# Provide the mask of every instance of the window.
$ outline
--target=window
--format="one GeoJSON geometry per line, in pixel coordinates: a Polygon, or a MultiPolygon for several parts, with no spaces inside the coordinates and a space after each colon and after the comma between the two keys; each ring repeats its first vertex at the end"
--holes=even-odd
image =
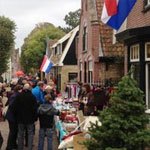
{"type": "Polygon", "coordinates": [[[69,82],[76,82],[77,80],[77,73],[69,73],[68,76],[69,82]]]}
{"type": "Polygon", "coordinates": [[[84,62],[84,83],[87,83],[87,62],[84,62]]]}
{"type": "Polygon", "coordinates": [[[150,42],[148,43],[146,43],[145,46],[145,60],[150,61],[150,42]]]}
{"type": "Polygon", "coordinates": [[[79,63],[80,70],[79,75],[80,75],[79,78],[80,76],[80,81],[82,81],[82,62],[79,63]]]}
{"type": "Polygon", "coordinates": [[[138,85],[140,85],[140,72],[139,74],[140,70],[140,64],[138,63],[133,63],[132,66],[134,67],[134,71],[132,75],[133,79],[135,79],[136,80],[138,85]]]}
{"type": "Polygon", "coordinates": [[[56,56],[57,52],[57,47],[55,47],[55,53],[54,53],[56,56]]]}
{"type": "Polygon", "coordinates": [[[83,30],[83,42],[82,40],[83,44],[82,42],[83,46],[83,51],[87,51],[87,27],[84,27],[83,30]]]}
{"type": "Polygon", "coordinates": [[[130,60],[131,62],[135,62],[139,61],[139,45],[137,44],[138,45],[134,45],[130,47],[130,60]]]}
{"type": "Polygon", "coordinates": [[[103,57],[104,56],[103,51],[103,43],[102,38],[103,38],[100,34],[99,37],[99,57],[103,57]]]}
{"type": "Polygon", "coordinates": [[[150,109],[150,64],[146,64],[146,82],[147,80],[146,85],[146,104],[148,109],[150,109]]]}
{"type": "Polygon", "coordinates": [[[88,64],[88,83],[90,83],[90,85],[93,81],[93,68],[92,61],[89,61],[88,64]]]}

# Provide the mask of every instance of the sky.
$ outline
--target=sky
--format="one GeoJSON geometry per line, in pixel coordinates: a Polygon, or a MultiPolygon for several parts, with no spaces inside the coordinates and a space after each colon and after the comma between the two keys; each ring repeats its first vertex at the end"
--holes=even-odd
{"type": "Polygon", "coordinates": [[[4,16],[9,18],[14,21],[17,26],[17,30],[15,34],[16,38],[15,43],[16,43],[15,48],[20,48],[23,43],[24,38],[27,37],[30,32],[34,29],[35,25],[41,22],[48,22],[53,24],[56,26],[65,26],[64,18],[67,13],[68,15],[68,12],[77,10],[78,9],[81,7],[81,0],[0,0],[0,16],[4,16]]]}

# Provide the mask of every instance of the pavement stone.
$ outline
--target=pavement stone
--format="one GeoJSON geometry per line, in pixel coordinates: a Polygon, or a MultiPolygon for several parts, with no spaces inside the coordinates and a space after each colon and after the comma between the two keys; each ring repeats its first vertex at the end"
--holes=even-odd
{"type": "MultiPolygon", "coordinates": [[[[6,150],[7,140],[8,135],[9,131],[8,122],[6,121],[1,121],[0,124],[0,129],[4,140],[1,150],[6,150]]],[[[33,145],[33,150],[37,150],[38,148],[37,149],[38,143],[38,138],[39,124],[40,123],[36,122],[36,129],[34,139],[34,144],[33,142],[34,147],[33,145]]],[[[58,150],[58,140],[55,133],[54,132],[53,141],[53,150],[58,150]]],[[[47,140],[45,137],[45,145],[44,150],[47,150],[47,140]]],[[[24,148],[24,150],[27,150],[27,148],[24,148]]]]}

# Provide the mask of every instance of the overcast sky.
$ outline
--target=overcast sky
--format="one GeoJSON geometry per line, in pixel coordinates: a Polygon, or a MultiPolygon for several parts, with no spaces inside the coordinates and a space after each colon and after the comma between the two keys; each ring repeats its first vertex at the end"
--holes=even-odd
{"type": "Polygon", "coordinates": [[[15,22],[17,26],[16,39],[16,48],[20,48],[20,47],[23,43],[23,39],[28,35],[35,26],[37,24],[40,22],[49,22],[55,25],[56,26],[65,26],[65,22],[63,20],[66,14],[71,11],[74,11],[80,8],[81,3],[80,1],[82,0],[0,0],[0,15],[5,15],[3,16],[8,17],[15,22]]]}

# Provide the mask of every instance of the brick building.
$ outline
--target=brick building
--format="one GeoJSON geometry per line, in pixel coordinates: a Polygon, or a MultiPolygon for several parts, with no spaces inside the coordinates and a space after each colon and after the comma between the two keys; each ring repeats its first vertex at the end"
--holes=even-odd
{"type": "Polygon", "coordinates": [[[116,36],[118,41],[123,41],[125,45],[125,56],[126,60],[125,67],[126,72],[130,69],[131,65],[135,67],[134,71],[133,76],[137,81],[139,85],[139,86],[144,92],[146,96],[145,97],[147,108],[150,108],[150,1],[148,0],[138,0],[135,5],[127,19],[126,30],[117,34],[116,36]]]}
{"type": "Polygon", "coordinates": [[[114,34],[112,29],[105,25],[100,21],[101,11],[102,13],[103,1],[101,0],[82,0],[81,8],[80,27],[78,41],[78,46],[77,53],[78,59],[79,73],[79,77],[78,75],[79,81],[80,81],[84,83],[97,83],[104,84],[108,79],[112,78],[113,81],[119,80],[122,75],[124,74],[123,65],[123,55],[124,57],[122,45],[118,43],[117,44],[113,35],[114,34]]]}

